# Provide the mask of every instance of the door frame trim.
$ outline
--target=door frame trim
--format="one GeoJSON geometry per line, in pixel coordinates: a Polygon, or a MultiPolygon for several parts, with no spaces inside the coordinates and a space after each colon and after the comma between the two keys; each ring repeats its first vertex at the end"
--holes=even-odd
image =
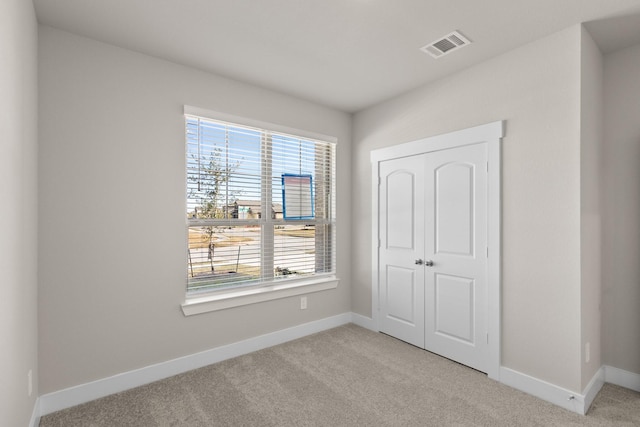
{"type": "Polygon", "coordinates": [[[380,331],[379,307],[379,296],[380,286],[378,274],[380,237],[379,210],[379,162],[389,160],[485,142],[488,146],[487,211],[488,273],[487,277],[488,299],[488,310],[487,327],[489,337],[487,375],[494,380],[500,380],[501,354],[501,185],[501,139],[504,135],[505,121],[496,121],[490,123],[444,134],[429,137],[371,151],[372,175],[372,317],[374,330],[380,331]]]}

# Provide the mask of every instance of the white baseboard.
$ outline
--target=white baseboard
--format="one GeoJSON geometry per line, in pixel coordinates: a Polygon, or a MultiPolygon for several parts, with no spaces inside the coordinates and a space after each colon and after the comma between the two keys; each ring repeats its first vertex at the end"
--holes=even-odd
{"type": "Polygon", "coordinates": [[[582,393],[576,393],[558,386],[536,378],[505,367],[501,367],[500,372],[500,381],[504,384],[576,413],[585,415],[605,382],[609,382],[606,377],[606,367],[602,366],[595,374],[582,393]]]}
{"type": "Polygon", "coordinates": [[[605,367],[601,366],[595,374],[592,379],[583,391],[584,401],[584,410],[583,414],[586,414],[591,405],[599,392],[603,386],[605,382],[605,367]]]}
{"type": "Polygon", "coordinates": [[[585,407],[585,396],[533,377],[505,367],[500,367],[500,382],[511,387],[549,402],[573,412],[584,415],[589,407],[585,407]]]}
{"type": "Polygon", "coordinates": [[[609,366],[604,366],[604,381],[609,383],[630,389],[635,391],[640,392],[640,374],[634,373],[617,368],[609,366]]]}
{"type": "Polygon", "coordinates": [[[352,318],[351,322],[363,328],[378,332],[378,331],[375,326],[373,319],[356,313],[351,313],[352,318]]]}
{"type": "MultiPolygon", "coordinates": [[[[339,315],[296,326],[220,347],[102,379],[40,396],[36,401],[29,427],[37,427],[42,416],[103,397],[228,359],[246,354],[349,323],[353,323],[367,329],[376,330],[374,320],[356,313],[344,313],[339,315]]],[[[579,414],[585,414],[605,382],[614,384],[640,392],[640,375],[609,366],[601,366],[581,395],[563,388],[536,378],[505,367],[501,367],[499,381],[504,384],[579,414]]]]}
{"type": "Polygon", "coordinates": [[[29,427],[38,427],[40,422],[40,398],[37,398],[34,404],[34,408],[33,409],[31,418],[29,423],[29,427]]]}
{"type": "Polygon", "coordinates": [[[38,416],[43,416],[64,409],[169,377],[231,358],[246,354],[352,322],[352,312],[339,315],[296,326],[205,351],[119,374],[106,378],[40,396],[38,416]]]}

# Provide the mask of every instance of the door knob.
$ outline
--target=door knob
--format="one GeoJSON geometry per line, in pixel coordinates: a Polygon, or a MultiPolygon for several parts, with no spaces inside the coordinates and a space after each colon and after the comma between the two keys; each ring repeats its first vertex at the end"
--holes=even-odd
{"type": "Polygon", "coordinates": [[[426,261],[424,264],[426,265],[424,266],[431,267],[434,265],[434,262],[431,260],[426,261]]]}
{"type": "Polygon", "coordinates": [[[423,265],[424,263],[425,262],[421,259],[417,259],[416,261],[415,259],[415,264],[418,265],[423,265]]]}

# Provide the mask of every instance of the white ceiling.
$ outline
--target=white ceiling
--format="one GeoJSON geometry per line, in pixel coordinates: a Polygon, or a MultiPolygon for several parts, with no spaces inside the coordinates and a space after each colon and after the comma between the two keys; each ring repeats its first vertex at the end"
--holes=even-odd
{"type": "Polygon", "coordinates": [[[240,0],[34,0],[39,22],[87,37],[312,101],[348,112],[354,112],[578,23],[593,21],[587,27],[603,50],[610,51],[640,42],[640,0],[240,0]],[[418,49],[423,46],[457,29],[472,41],[471,45],[436,60],[418,49]]]}

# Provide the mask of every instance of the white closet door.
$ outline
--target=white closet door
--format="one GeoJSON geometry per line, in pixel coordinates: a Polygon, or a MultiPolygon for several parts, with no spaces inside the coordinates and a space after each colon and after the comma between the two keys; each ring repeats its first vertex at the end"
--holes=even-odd
{"type": "Polygon", "coordinates": [[[425,257],[430,265],[425,266],[425,348],[431,351],[486,373],[488,361],[487,332],[487,313],[488,309],[487,286],[487,144],[476,144],[429,153],[426,157],[425,203],[427,207],[424,216],[426,240],[425,257]]]}
{"type": "Polygon", "coordinates": [[[487,144],[475,144],[379,162],[379,218],[380,232],[379,266],[381,331],[415,345],[477,369],[486,372],[488,360],[487,329],[487,144]]]}
{"type": "Polygon", "coordinates": [[[424,252],[424,156],[410,157],[379,162],[379,218],[380,228],[379,273],[380,328],[383,332],[420,347],[424,348],[425,329],[424,266],[416,264],[416,260],[422,260],[424,252]]]}

